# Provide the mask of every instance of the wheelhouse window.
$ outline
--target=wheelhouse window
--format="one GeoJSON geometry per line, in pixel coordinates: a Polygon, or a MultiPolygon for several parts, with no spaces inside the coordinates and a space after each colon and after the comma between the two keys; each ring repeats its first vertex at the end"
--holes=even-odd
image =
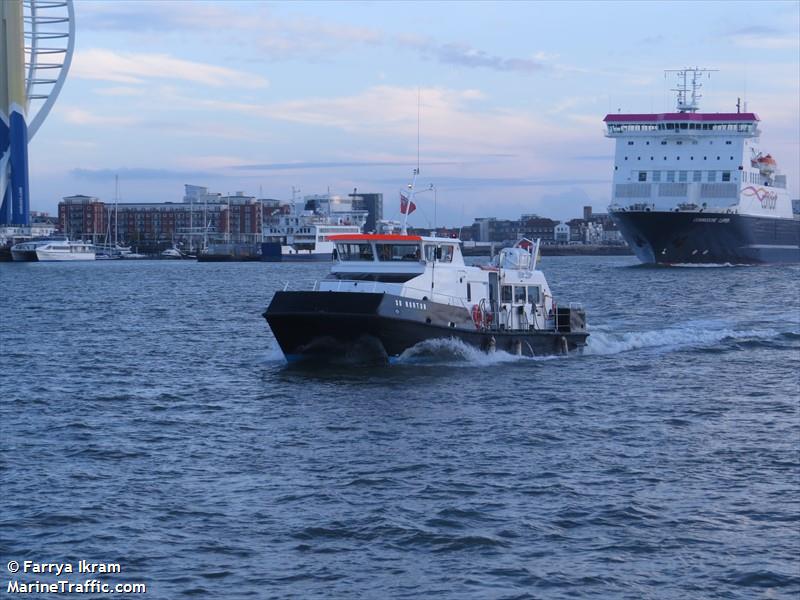
{"type": "Polygon", "coordinates": [[[528,298],[528,302],[532,304],[540,304],[540,290],[539,286],[528,286],[527,290],[528,298]]]}
{"type": "Polygon", "coordinates": [[[512,303],[512,286],[508,285],[501,286],[501,302],[506,303],[512,303]]]}
{"type": "Polygon", "coordinates": [[[343,243],[339,243],[337,246],[338,255],[341,261],[373,261],[374,257],[372,245],[368,243],[351,243],[347,244],[343,243]]]}
{"type": "Polygon", "coordinates": [[[451,245],[441,245],[441,255],[440,262],[452,262],[454,254],[454,247],[451,245]]]}
{"type": "Polygon", "coordinates": [[[526,286],[514,286],[514,303],[519,304],[524,304],[526,301],[526,286]]]}
{"type": "Polygon", "coordinates": [[[376,243],[376,249],[379,261],[391,262],[394,261],[419,261],[420,257],[420,250],[418,245],[414,244],[388,244],[376,243]]]}

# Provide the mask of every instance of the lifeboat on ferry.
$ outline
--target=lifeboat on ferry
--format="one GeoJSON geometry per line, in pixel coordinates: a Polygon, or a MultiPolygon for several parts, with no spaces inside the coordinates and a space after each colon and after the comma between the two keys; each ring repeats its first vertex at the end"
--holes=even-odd
{"type": "Polygon", "coordinates": [[[777,164],[774,158],[769,154],[764,155],[760,153],[751,161],[752,166],[759,169],[760,173],[767,176],[772,175],[775,171],[777,167],[777,164]]]}

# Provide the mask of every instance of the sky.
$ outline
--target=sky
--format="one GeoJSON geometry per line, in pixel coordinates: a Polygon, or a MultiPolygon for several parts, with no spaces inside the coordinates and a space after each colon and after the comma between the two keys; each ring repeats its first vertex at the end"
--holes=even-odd
{"type": "Polygon", "coordinates": [[[118,174],[120,201],[182,201],[184,183],[202,185],[221,193],[242,191],[249,195],[289,200],[294,186],[302,195],[320,193],[383,192],[385,218],[399,218],[399,190],[409,183],[419,153],[418,189],[437,189],[417,195],[418,210],[408,221],[417,226],[467,224],[477,217],[515,218],[530,212],[563,220],[578,216],[585,204],[602,213],[610,201],[614,141],[604,136],[603,117],[610,112],[672,112],[675,106],[674,83],[663,70],[695,65],[719,70],[704,82],[701,112],[734,112],[738,96],[762,119],[762,147],[773,155],[787,177],[792,198],[800,197],[800,1],[760,2],[756,11],[752,4],[731,2],[250,2],[76,1],[76,47],[72,67],[57,103],[29,147],[32,209],[55,213],[61,197],[81,193],[113,202],[118,174]]]}

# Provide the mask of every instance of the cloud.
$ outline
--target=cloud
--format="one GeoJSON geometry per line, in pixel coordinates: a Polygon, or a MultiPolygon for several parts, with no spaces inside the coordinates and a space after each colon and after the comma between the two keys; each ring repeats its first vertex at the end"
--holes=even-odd
{"type": "MultiPolygon", "coordinates": [[[[408,161],[358,161],[336,162],[307,162],[285,163],[250,164],[232,165],[230,168],[238,170],[264,170],[268,171],[281,170],[305,170],[339,168],[360,167],[370,168],[377,167],[406,167],[411,168],[412,162],[408,161]]],[[[427,162],[426,165],[451,165],[462,164],[459,162],[438,162],[427,162]]]]}
{"type": "Polygon", "coordinates": [[[543,53],[531,58],[505,57],[491,54],[483,50],[477,49],[465,43],[450,42],[446,43],[439,43],[430,38],[413,35],[397,35],[394,42],[401,47],[411,48],[421,53],[423,57],[429,58],[445,64],[451,64],[469,68],[484,68],[504,72],[511,72],[532,73],[541,71],[546,68],[544,63],[546,57],[543,53]]]}
{"type": "Polygon", "coordinates": [[[138,124],[138,120],[132,117],[107,116],[77,108],[65,108],[60,110],[63,112],[64,118],[69,123],[80,125],[89,125],[112,126],[129,127],[138,124]]]}
{"type": "Polygon", "coordinates": [[[121,178],[129,180],[144,180],[203,179],[215,177],[219,177],[218,173],[207,171],[177,170],[165,169],[141,168],[97,169],[75,168],[70,171],[71,175],[79,179],[91,181],[108,181],[112,179],[117,175],[121,178]]]}
{"type": "MultiPolygon", "coordinates": [[[[574,130],[545,116],[518,109],[481,109],[476,99],[484,97],[478,90],[436,87],[419,90],[422,98],[421,127],[423,152],[429,157],[439,154],[462,155],[474,149],[476,154],[512,154],[527,155],[535,140],[552,139],[568,142],[582,131],[578,125],[574,130]]],[[[181,100],[183,104],[220,111],[239,112],[251,116],[297,123],[316,127],[333,128],[374,139],[395,137],[395,151],[408,152],[416,141],[418,89],[381,85],[368,88],[354,95],[337,97],[327,96],[264,104],[255,104],[188,97],[181,100]]]]}
{"type": "Polygon", "coordinates": [[[132,52],[124,53],[104,49],[96,48],[76,52],[70,73],[71,77],[94,80],[108,81],[126,84],[140,84],[153,79],[164,79],[191,82],[215,87],[232,86],[243,88],[263,88],[269,85],[268,80],[258,75],[214,65],[180,59],[164,54],[136,53],[132,52]]]}
{"type": "Polygon", "coordinates": [[[736,30],[729,34],[736,45],[747,48],[768,49],[780,50],[783,49],[792,49],[800,47],[800,38],[795,31],[789,32],[772,27],[755,25],[746,27],[736,30]]]}

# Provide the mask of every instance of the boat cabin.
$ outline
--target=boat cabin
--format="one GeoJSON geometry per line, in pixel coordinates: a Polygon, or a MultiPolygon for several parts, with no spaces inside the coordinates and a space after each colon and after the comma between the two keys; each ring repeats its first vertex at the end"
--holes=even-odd
{"type": "Polygon", "coordinates": [[[546,329],[553,326],[555,305],[544,275],[535,268],[535,260],[530,250],[520,247],[503,249],[491,265],[473,266],[465,264],[458,239],[390,234],[354,234],[330,236],[335,245],[334,264],[329,277],[320,283],[319,291],[385,293],[411,299],[461,307],[477,328],[512,330],[546,329]]]}

